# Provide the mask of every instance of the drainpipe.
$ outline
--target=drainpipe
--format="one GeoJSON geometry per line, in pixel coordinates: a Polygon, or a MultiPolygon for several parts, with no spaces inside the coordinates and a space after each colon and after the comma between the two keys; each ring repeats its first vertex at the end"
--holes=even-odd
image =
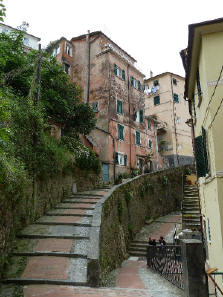
{"type": "Polygon", "coordinates": [[[86,35],[86,65],[85,76],[86,74],[85,81],[84,98],[84,102],[88,104],[89,104],[89,95],[90,79],[90,32],[88,29],[88,33],[86,35]]]}
{"type": "Polygon", "coordinates": [[[173,81],[172,83],[173,79],[171,74],[171,87],[172,97],[173,109],[174,125],[175,138],[176,142],[176,152],[178,167],[179,165],[179,159],[177,146],[178,146],[177,134],[176,127],[176,120],[174,108],[173,93],[173,81]]]}
{"type": "Polygon", "coordinates": [[[158,158],[158,146],[157,131],[157,124],[158,123],[154,122],[154,129],[155,143],[156,157],[157,164],[156,167],[157,171],[158,169],[158,161],[159,163],[158,158]]]}
{"type": "Polygon", "coordinates": [[[113,176],[115,182],[116,175],[116,171],[115,156],[115,140],[112,134],[109,132],[101,128],[97,127],[94,128],[108,135],[112,138],[113,150],[113,176]]]}
{"type": "Polygon", "coordinates": [[[129,111],[129,123],[130,143],[129,154],[130,152],[130,171],[132,167],[132,145],[131,130],[131,115],[130,100],[130,91],[129,76],[129,63],[127,66],[127,95],[128,99],[129,111]]]}

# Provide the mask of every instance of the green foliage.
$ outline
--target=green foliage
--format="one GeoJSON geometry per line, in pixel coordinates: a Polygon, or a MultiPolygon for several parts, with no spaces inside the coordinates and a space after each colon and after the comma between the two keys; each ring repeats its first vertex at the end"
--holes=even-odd
{"type": "Polygon", "coordinates": [[[3,0],[0,0],[0,21],[4,22],[2,21],[4,21],[4,17],[6,16],[5,11],[6,13],[6,9],[3,3],[3,0]]]}
{"type": "Polygon", "coordinates": [[[75,161],[75,163],[79,168],[86,169],[91,169],[95,171],[98,175],[101,171],[101,166],[100,161],[96,155],[91,149],[86,147],[80,142],[78,138],[74,138],[66,136],[65,136],[63,137],[62,138],[62,142],[71,153],[74,157],[75,161]]]}
{"type": "Polygon", "coordinates": [[[119,221],[121,224],[122,213],[123,215],[123,209],[122,200],[119,196],[118,199],[118,215],[119,221]]]}
{"type": "Polygon", "coordinates": [[[125,195],[125,199],[127,204],[129,204],[130,201],[133,197],[133,192],[126,190],[125,195]]]}
{"type": "Polygon", "coordinates": [[[192,170],[188,167],[186,167],[184,173],[186,175],[191,175],[192,174],[192,170]]]}
{"type": "Polygon", "coordinates": [[[168,177],[164,175],[160,177],[160,180],[163,187],[166,187],[168,184],[168,177]]]}

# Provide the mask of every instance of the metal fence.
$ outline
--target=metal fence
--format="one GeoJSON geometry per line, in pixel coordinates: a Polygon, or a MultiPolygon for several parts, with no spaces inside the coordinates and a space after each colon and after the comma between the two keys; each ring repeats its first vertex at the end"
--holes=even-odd
{"type": "Polygon", "coordinates": [[[147,251],[147,265],[151,268],[159,273],[169,281],[176,286],[181,289],[184,289],[183,272],[181,252],[181,246],[175,245],[167,245],[163,246],[148,246],[147,251]]]}
{"type": "Polygon", "coordinates": [[[211,268],[206,271],[206,272],[208,276],[209,280],[209,296],[214,296],[218,297],[223,296],[223,292],[220,286],[222,287],[223,283],[223,272],[219,272],[218,273],[217,268],[211,268]]]}

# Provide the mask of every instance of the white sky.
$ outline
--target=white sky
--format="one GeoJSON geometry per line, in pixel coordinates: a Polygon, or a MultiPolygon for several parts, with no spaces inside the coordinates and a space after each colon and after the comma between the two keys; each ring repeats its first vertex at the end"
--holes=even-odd
{"type": "Polygon", "coordinates": [[[151,69],[154,75],[167,71],[179,74],[184,76],[184,72],[179,54],[180,50],[187,46],[188,32],[188,24],[199,22],[222,17],[223,9],[223,0],[213,0],[211,1],[201,0],[112,0],[15,0],[3,0],[7,9],[6,14],[5,23],[15,28],[24,21],[28,22],[30,26],[27,32],[41,38],[42,46],[46,46],[50,41],[57,39],[63,36],[69,39],[78,35],[85,34],[88,30],[92,31],[101,30],[115,42],[137,60],[139,68],[148,78],[151,69]]]}

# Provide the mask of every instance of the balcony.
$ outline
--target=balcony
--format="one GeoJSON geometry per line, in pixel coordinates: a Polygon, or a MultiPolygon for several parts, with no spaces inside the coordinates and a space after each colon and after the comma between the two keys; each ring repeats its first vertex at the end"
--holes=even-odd
{"type": "Polygon", "coordinates": [[[157,126],[157,133],[158,135],[166,133],[168,128],[167,129],[167,124],[165,122],[159,121],[158,121],[157,126]]]}

